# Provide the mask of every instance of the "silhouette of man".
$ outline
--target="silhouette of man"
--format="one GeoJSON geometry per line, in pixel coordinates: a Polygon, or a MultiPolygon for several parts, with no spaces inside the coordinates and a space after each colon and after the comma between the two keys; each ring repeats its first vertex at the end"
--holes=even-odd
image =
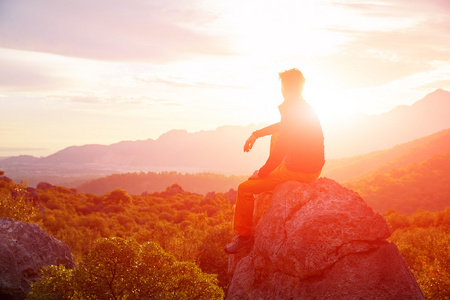
{"type": "Polygon", "coordinates": [[[264,192],[273,191],[278,184],[288,181],[311,182],[318,178],[324,164],[324,139],[320,122],[316,114],[309,104],[303,99],[302,94],[305,79],[300,71],[295,68],[278,74],[281,81],[281,90],[284,101],[279,107],[281,118],[280,122],[268,126],[262,129],[253,132],[251,136],[245,141],[244,152],[250,151],[258,138],[272,134],[269,158],[264,165],[245,181],[238,186],[233,228],[234,238],[224,249],[229,254],[236,253],[253,244],[251,234],[254,204],[254,195],[264,192]]]}

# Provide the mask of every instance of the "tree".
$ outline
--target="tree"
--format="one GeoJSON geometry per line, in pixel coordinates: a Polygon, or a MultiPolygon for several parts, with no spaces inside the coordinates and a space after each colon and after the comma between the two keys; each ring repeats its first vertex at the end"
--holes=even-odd
{"type": "Polygon", "coordinates": [[[208,229],[206,238],[200,248],[200,254],[198,260],[200,268],[204,271],[208,273],[218,274],[219,286],[227,292],[230,281],[230,279],[228,272],[228,256],[223,249],[227,243],[231,240],[232,236],[230,225],[228,222],[224,222],[208,229]]]}
{"type": "MultiPolygon", "coordinates": [[[[28,192],[26,188],[25,184],[18,185],[12,182],[8,177],[4,179],[0,180],[0,218],[11,218],[17,221],[28,222],[34,221],[37,219],[39,212],[37,208],[28,198],[28,192]]],[[[3,171],[0,171],[0,176],[4,175],[3,171]]]]}
{"type": "Polygon", "coordinates": [[[55,266],[51,265],[51,266],[42,267],[41,271],[42,275],[41,280],[34,283],[32,292],[27,295],[27,299],[40,300],[60,300],[81,299],[77,294],[75,290],[75,286],[73,280],[73,269],[66,269],[63,265],[55,266]]]}
{"type": "Polygon", "coordinates": [[[100,239],[80,263],[78,267],[72,270],[67,270],[63,266],[57,267],[53,266],[44,268],[41,280],[34,284],[32,292],[28,295],[28,299],[178,299],[222,299],[224,295],[223,291],[217,285],[217,278],[213,275],[205,274],[195,264],[187,262],[179,262],[171,255],[165,252],[158,244],[150,242],[141,245],[134,241],[118,238],[100,239]]]}
{"type": "Polygon", "coordinates": [[[106,205],[111,205],[128,204],[132,203],[132,197],[124,190],[120,189],[116,189],[106,195],[104,201],[102,202],[106,205]]]}

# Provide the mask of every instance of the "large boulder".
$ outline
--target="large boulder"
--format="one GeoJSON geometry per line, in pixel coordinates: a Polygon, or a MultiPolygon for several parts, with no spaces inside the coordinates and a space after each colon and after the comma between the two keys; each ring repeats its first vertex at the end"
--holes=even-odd
{"type": "Polygon", "coordinates": [[[416,281],[396,246],[386,240],[391,234],[390,228],[384,218],[369,207],[358,194],[343,187],[333,180],[321,178],[310,184],[294,182],[287,182],[278,186],[272,196],[260,195],[255,204],[254,224],[259,220],[254,229],[254,245],[252,249],[229,257],[229,272],[233,275],[227,299],[421,299],[425,299],[416,281]]]}
{"type": "Polygon", "coordinates": [[[75,263],[70,250],[66,244],[49,235],[36,224],[32,224],[15,221],[9,218],[0,218],[0,299],[24,299],[27,293],[31,291],[30,284],[40,279],[40,268],[49,265],[63,265],[67,268],[73,268],[75,263]]]}

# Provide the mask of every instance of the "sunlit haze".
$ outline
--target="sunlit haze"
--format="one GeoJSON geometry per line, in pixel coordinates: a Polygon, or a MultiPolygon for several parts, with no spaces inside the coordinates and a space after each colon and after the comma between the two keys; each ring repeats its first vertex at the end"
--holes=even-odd
{"type": "Polygon", "coordinates": [[[109,144],[125,140],[155,139],[171,129],[185,129],[189,131],[211,130],[223,125],[243,125],[275,122],[279,120],[277,106],[282,102],[278,72],[295,67],[302,71],[306,79],[304,97],[317,111],[324,125],[354,113],[379,114],[401,105],[410,105],[436,89],[450,90],[450,0],[404,0],[350,1],[341,0],[265,1],[171,0],[167,1],[67,0],[2,0],[0,6],[0,157],[24,154],[45,156],[72,145],[109,144]]]}

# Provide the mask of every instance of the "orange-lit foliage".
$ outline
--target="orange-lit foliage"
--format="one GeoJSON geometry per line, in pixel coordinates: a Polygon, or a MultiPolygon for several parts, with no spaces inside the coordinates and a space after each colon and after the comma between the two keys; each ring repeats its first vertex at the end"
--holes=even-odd
{"type": "Polygon", "coordinates": [[[195,263],[203,268],[207,272],[218,274],[220,286],[226,290],[228,285],[228,278],[226,272],[227,257],[222,249],[231,238],[231,226],[230,222],[232,213],[231,207],[235,200],[227,194],[219,193],[209,193],[206,197],[200,194],[186,192],[178,185],[174,184],[162,192],[139,195],[130,195],[126,190],[116,189],[105,195],[86,194],[56,186],[43,190],[37,190],[39,197],[39,204],[43,213],[37,220],[48,233],[63,241],[68,245],[77,261],[91,250],[96,240],[101,238],[118,237],[136,240],[140,244],[151,241],[155,242],[179,261],[187,261],[195,263]]]}
{"type": "Polygon", "coordinates": [[[375,177],[354,182],[344,185],[347,187],[359,193],[368,204],[375,210],[379,212],[384,212],[391,208],[399,212],[409,214],[420,208],[427,210],[434,211],[441,210],[450,205],[450,153],[440,155],[435,155],[430,159],[423,162],[410,165],[406,168],[392,170],[387,173],[379,173],[375,177]]]}
{"type": "Polygon", "coordinates": [[[426,298],[427,299],[448,299],[450,291],[450,206],[443,211],[433,212],[422,210],[418,210],[410,216],[401,215],[393,209],[385,214],[386,219],[393,230],[390,240],[396,244],[414,275],[426,298]]]}

